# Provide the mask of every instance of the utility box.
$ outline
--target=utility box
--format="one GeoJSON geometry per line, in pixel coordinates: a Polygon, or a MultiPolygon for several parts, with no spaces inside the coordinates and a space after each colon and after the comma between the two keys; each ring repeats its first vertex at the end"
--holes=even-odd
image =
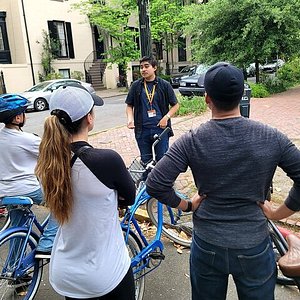
{"type": "Polygon", "coordinates": [[[250,106],[251,90],[250,86],[247,84],[245,84],[244,91],[244,93],[240,101],[240,112],[242,116],[249,118],[250,114],[250,106]]]}

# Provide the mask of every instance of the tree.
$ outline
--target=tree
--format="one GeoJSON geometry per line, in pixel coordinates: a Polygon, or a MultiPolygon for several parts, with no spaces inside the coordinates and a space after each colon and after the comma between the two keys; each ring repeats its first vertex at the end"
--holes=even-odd
{"type": "Polygon", "coordinates": [[[211,0],[204,5],[193,5],[185,7],[185,11],[189,16],[189,21],[184,30],[185,34],[192,36],[192,52],[196,60],[211,63],[222,60],[231,62],[242,68],[244,68],[254,61],[256,65],[256,81],[259,82],[259,63],[263,63],[267,57],[268,58],[279,56],[286,59],[299,52],[300,47],[300,1],[296,0],[211,0]]]}
{"type": "MultiPolygon", "coordinates": [[[[95,25],[100,29],[102,37],[108,40],[112,38],[113,43],[109,45],[104,54],[106,63],[107,62],[118,64],[122,69],[124,73],[124,77],[127,78],[127,64],[131,61],[136,60],[140,56],[136,41],[138,34],[139,33],[132,28],[128,27],[129,19],[136,11],[137,7],[135,2],[130,0],[111,0],[106,2],[104,1],[85,0],[73,6],[78,9],[79,9],[82,14],[87,15],[91,24],[95,25]]],[[[127,79],[126,81],[126,87],[127,85],[127,79]]]]}
{"type": "MultiPolygon", "coordinates": [[[[166,73],[169,74],[170,73],[169,66],[169,52],[173,50],[178,44],[178,39],[182,34],[182,28],[186,22],[186,20],[184,17],[183,4],[183,0],[150,0],[150,11],[151,29],[151,33],[153,40],[159,41],[163,38],[164,48],[167,53],[167,68],[166,73]]],[[[171,60],[172,68],[173,70],[173,55],[171,55],[171,60]]]]}

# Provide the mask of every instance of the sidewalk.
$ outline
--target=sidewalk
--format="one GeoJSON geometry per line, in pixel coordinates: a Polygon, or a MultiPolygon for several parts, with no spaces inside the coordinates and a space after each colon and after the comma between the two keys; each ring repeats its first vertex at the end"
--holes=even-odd
{"type": "MultiPolygon", "coordinates": [[[[250,118],[254,120],[260,121],[278,129],[292,139],[297,146],[300,147],[300,86],[285,92],[266,98],[252,98],[250,104],[250,118]]],[[[127,129],[126,125],[118,128],[113,128],[90,136],[89,140],[96,148],[106,148],[113,149],[119,153],[124,160],[126,165],[129,166],[131,162],[139,153],[132,130],[127,129]]],[[[209,110],[200,116],[194,117],[190,116],[186,117],[177,117],[172,119],[172,125],[175,135],[170,139],[170,143],[192,128],[196,127],[210,119],[210,112],[209,110]]],[[[280,170],[276,172],[274,179],[274,200],[283,200],[287,194],[292,182],[280,170]]],[[[104,90],[97,91],[97,94],[104,98],[127,94],[121,87],[120,89],[104,90]]],[[[184,188],[186,186],[191,187],[193,183],[191,172],[188,172],[180,176],[180,182],[184,188]]],[[[297,213],[287,221],[288,223],[300,225],[300,213],[297,213]]]]}

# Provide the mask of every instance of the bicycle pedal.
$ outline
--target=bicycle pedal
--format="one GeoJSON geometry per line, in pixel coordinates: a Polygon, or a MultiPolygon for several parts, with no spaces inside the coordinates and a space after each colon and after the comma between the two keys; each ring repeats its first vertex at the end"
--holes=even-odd
{"type": "Polygon", "coordinates": [[[153,252],[149,254],[149,256],[151,259],[158,260],[163,260],[165,259],[165,255],[161,252],[153,252]]]}

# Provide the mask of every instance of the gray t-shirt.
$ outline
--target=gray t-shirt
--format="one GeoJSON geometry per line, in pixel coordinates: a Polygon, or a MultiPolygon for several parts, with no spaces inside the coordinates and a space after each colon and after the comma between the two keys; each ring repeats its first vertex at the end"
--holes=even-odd
{"type": "Polygon", "coordinates": [[[162,202],[174,207],[179,205],[180,199],[175,195],[172,185],[179,173],[185,172],[189,166],[193,174],[194,180],[198,191],[208,196],[193,215],[195,233],[202,239],[209,243],[220,246],[232,248],[250,248],[263,241],[268,236],[267,221],[257,202],[265,200],[277,166],[283,169],[294,182],[293,186],[285,202],[289,208],[296,211],[300,209],[300,152],[288,138],[277,130],[261,123],[241,117],[224,119],[212,119],[196,129],[190,131],[176,141],[148,177],[147,184],[148,193],[162,202]]]}

